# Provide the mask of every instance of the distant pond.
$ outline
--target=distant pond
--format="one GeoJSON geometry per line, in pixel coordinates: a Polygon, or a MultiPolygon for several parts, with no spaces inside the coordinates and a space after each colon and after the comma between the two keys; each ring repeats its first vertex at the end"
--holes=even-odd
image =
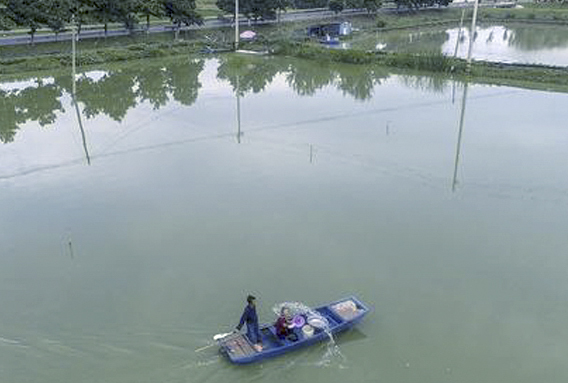
{"type": "MultiPolygon", "coordinates": [[[[510,24],[506,26],[502,25],[482,25],[477,27],[472,53],[474,59],[480,60],[561,66],[568,66],[568,30],[565,26],[547,25],[510,24]]],[[[354,38],[352,45],[368,49],[372,49],[401,52],[440,52],[446,55],[456,55],[463,58],[467,57],[470,34],[469,23],[465,23],[460,33],[460,27],[449,28],[423,28],[408,30],[401,30],[378,33],[373,37],[361,39],[354,38]]]]}

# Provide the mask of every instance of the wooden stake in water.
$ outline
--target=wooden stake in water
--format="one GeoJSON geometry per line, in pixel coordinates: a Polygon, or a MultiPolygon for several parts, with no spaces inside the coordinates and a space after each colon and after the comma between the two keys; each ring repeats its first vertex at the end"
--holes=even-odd
{"type": "Polygon", "coordinates": [[[74,259],[74,254],[72,242],[71,237],[70,239],[69,237],[68,242],[69,251],[71,259],[74,259]]]}

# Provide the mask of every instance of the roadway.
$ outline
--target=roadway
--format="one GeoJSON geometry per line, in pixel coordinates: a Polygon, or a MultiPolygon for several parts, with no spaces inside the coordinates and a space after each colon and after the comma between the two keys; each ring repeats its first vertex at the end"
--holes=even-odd
{"type": "MultiPolygon", "coordinates": [[[[309,10],[288,12],[281,14],[281,22],[285,22],[302,21],[312,19],[316,19],[331,18],[337,16],[332,11],[318,9],[320,10],[309,10]]],[[[16,32],[12,31],[3,31],[0,40],[0,46],[21,45],[31,44],[31,36],[28,34],[22,35],[20,31],[16,32]]],[[[70,41],[72,37],[71,31],[64,32],[57,35],[46,29],[38,31],[34,37],[34,43],[38,44],[42,43],[53,42],[70,41]]],[[[214,19],[205,19],[203,25],[197,26],[181,27],[181,31],[185,30],[208,29],[226,27],[233,27],[232,17],[224,20],[214,19]]],[[[78,36],[80,40],[105,37],[105,31],[100,25],[98,28],[90,29],[84,28],[78,36]]],[[[151,26],[148,31],[144,28],[135,28],[134,33],[161,33],[174,31],[175,27],[170,24],[165,25],[151,26]]],[[[106,37],[126,36],[132,33],[125,29],[112,29],[107,32],[106,37]]],[[[354,9],[351,9],[342,11],[341,16],[346,16],[366,14],[366,10],[354,9]]],[[[450,4],[451,7],[473,7],[473,2],[462,1],[450,4]]],[[[239,22],[241,30],[251,25],[248,20],[244,19],[239,22]]],[[[276,23],[275,19],[267,21],[258,21],[253,25],[276,23]]],[[[378,12],[396,12],[397,8],[382,8],[378,12]]],[[[483,6],[494,6],[514,3],[494,3],[492,4],[483,4],[483,6]]]]}

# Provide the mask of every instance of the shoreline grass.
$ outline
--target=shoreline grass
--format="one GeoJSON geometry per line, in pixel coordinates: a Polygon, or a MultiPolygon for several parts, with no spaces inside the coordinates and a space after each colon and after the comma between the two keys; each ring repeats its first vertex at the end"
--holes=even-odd
{"type": "MultiPolygon", "coordinates": [[[[261,40],[251,43],[243,43],[242,47],[246,49],[268,50],[276,54],[320,61],[331,61],[355,64],[370,64],[383,66],[392,70],[411,71],[434,74],[442,74],[487,83],[520,86],[533,89],[568,91],[568,68],[539,65],[509,64],[474,61],[468,74],[465,60],[444,56],[440,53],[389,53],[356,49],[332,50],[298,37],[296,32],[317,21],[310,21],[255,27],[263,32],[261,40]]],[[[78,68],[108,63],[154,58],[197,54],[211,47],[213,40],[215,49],[230,50],[232,30],[223,29],[190,31],[184,35],[185,40],[172,40],[170,35],[158,37],[108,39],[92,42],[82,41],[77,58],[78,68]]],[[[61,69],[71,66],[70,48],[66,46],[57,52],[49,49],[24,47],[0,47],[0,75],[15,75],[19,73],[61,69]]],[[[458,23],[461,10],[455,9],[429,10],[401,15],[381,15],[377,18],[362,16],[352,18],[361,26],[362,33],[375,33],[392,29],[411,29],[458,23]]],[[[481,21],[502,21],[539,23],[539,20],[561,24],[568,22],[568,7],[554,8],[544,6],[542,14],[534,18],[507,18],[508,12],[524,11],[516,14],[525,17],[537,8],[514,9],[484,8],[481,13],[481,21]],[[560,12],[562,19],[550,17],[551,12],[560,12]],[[503,20],[495,19],[503,16],[503,20]]]]}

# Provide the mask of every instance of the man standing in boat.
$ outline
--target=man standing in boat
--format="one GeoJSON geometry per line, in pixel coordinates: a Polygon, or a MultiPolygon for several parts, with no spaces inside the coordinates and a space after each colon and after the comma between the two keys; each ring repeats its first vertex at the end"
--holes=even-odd
{"type": "Polygon", "coordinates": [[[256,310],[255,301],[255,297],[251,295],[248,295],[247,300],[247,305],[244,310],[239,323],[235,328],[240,331],[244,323],[246,322],[247,328],[247,336],[257,351],[262,350],[261,340],[259,331],[258,318],[256,310]]]}

